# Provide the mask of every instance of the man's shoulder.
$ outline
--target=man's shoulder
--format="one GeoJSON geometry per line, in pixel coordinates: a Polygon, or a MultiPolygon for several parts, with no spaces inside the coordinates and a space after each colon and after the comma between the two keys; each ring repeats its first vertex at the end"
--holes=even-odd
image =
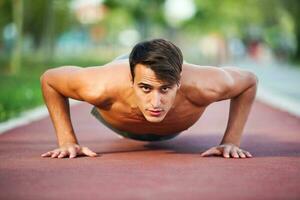
{"type": "Polygon", "coordinates": [[[85,101],[94,105],[99,105],[103,102],[107,102],[109,100],[113,100],[119,95],[120,91],[127,87],[130,83],[131,79],[129,64],[127,67],[126,63],[118,62],[114,63],[109,63],[103,66],[95,66],[87,68],[81,72],[82,79],[86,79],[82,82],[86,85],[83,87],[85,91],[87,99],[85,101]]]}
{"type": "Polygon", "coordinates": [[[225,71],[221,68],[210,66],[204,66],[196,65],[185,63],[183,66],[182,78],[181,80],[182,88],[188,99],[192,102],[200,106],[207,105],[216,101],[221,94],[226,90],[227,86],[228,78],[225,71]]]}
{"type": "Polygon", "coordinates": [[[109,83],[113,82],[116,83],[120,81],[127,80],[131,80],[130,69],[128,61],[123,60],[121,61],[117,61],[108,63],[102,66],[97,66],[94,71],[91,71],[91,78],[92,76],[95,80],[93,81],[98,81],[100,77],[109,83]]]}

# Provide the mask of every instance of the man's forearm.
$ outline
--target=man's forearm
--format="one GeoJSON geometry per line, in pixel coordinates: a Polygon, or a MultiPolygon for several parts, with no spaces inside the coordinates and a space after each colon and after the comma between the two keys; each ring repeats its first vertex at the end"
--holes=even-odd
{"type": "Polygon", "coordinates": [[[53,124],[56,132],[56,134],[58,141],[59,146],[60,146],[67,143],[78,143],[72,126],[70,115],[70,111],[68,98],[65,97],[58,92],[53,88],[51,87],[47,81],[47,77],[43,76],[41,79],[42,92],[43,94],[44,100],[46,104],[53,124]]]}
{"type": "Polygon", "coordinates": [[[242,133],[253,103],[255,98],[257,86],[257,84],[254,84],[254,85],[246,90],[238,96],[234,98],[231,99],[230,106],[229,117],[226,130],[223,138],[221,142],[221,144],[227,143],[231,143],[236,145],[239,146],[242,133]]]}

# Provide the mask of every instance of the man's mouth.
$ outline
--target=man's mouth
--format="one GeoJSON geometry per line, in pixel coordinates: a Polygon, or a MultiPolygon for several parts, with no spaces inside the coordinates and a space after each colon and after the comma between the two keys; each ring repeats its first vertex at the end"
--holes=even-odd
{"type": "Polygon", "coordinates": [[[151,116],[160,116],[162,112],[162,110],[148,110],[151,116]]]}

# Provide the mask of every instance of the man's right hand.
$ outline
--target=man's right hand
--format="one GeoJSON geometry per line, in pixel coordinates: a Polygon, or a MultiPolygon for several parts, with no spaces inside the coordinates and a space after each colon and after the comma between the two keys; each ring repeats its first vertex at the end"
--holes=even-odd
{"type": "Polygon", "coordinates": [[[61,158],[69,157],[70,158],[74,158],[78,155],[83,155],[91,157],[96,157],[97,155],[98,154],[92,151],[88,148],[83,146],[77,145],[79,144],[69,143],[71,144],[66,144],[61,146],[58,148],[51,151],[45,153],[41,155],[42,157],[61,158]]]}

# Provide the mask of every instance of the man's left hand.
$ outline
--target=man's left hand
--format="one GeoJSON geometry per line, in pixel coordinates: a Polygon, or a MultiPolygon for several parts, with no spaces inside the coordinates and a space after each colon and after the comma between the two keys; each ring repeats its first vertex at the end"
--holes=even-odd
{"type": "Polygon", "coordinates": [[[222,144],[211,148],[201,154],[202,157],[208,156],[212,156],[216,155],[218,156],[222,156],[225,158],[231,158],[229,157],[236,158],[251,158],[252,156],[249,152],[239,148],[239,147],[233,144],[228,143],[226,144],[222,144]]]}

